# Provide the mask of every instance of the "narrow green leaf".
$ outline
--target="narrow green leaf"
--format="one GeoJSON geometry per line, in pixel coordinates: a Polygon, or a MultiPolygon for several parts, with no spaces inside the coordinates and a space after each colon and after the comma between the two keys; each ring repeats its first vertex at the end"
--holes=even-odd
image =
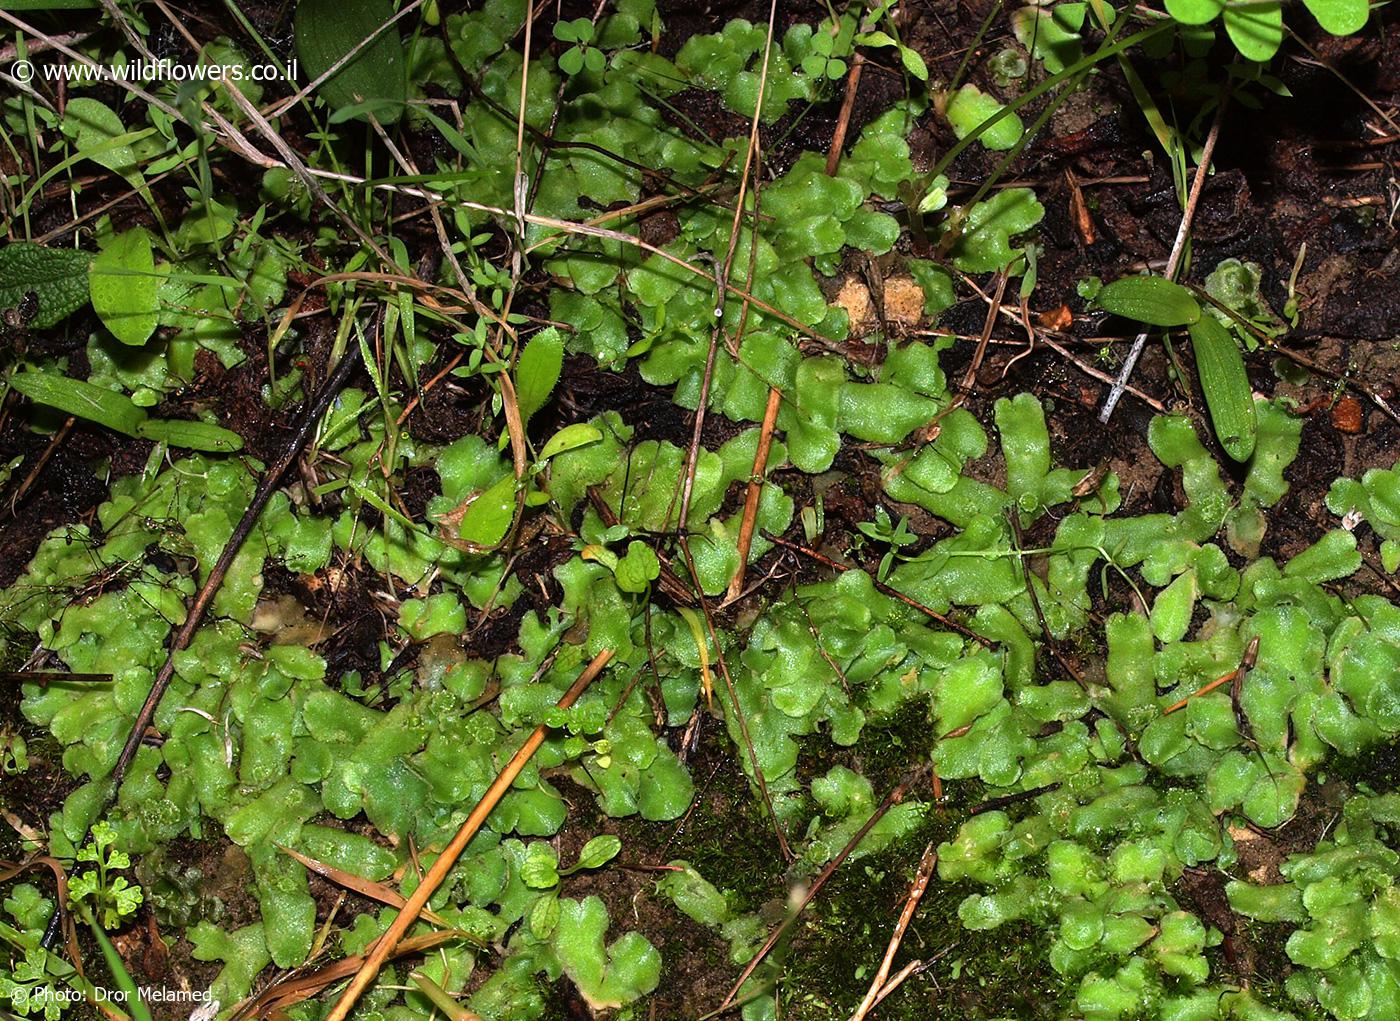
{"type": "Polygon", "coordinates": [[[878,30],[858,35],[855,40],[858,45],[876,47],[886,47],[898,45],[895,39],[886,32],[878,30]]]}
{"type": "Polygon", "coordinates": [[[95,939],[111,972],[114,983],[123,996],[120,1002],[130,1010],[132,1021],[154,1021],[149,1009],[145,1004],[134,980],[116,949],[96,921],[90,921],[90,928],[95,939]]]}
{"type": "Polygon", "coordinates": [[[466,158],[473,161],[479,161],[481,157],[472,145],[454,126],[435,114],[426,107],[420,107],[416,112],[430,122],[440,133],[453,149],[466,158]]]}
{"type": "Polygon", "coordinates": [[[1246,461],[1253,452],[1257,433],[1257,421],[1253,397],[1238,344],[1231,332],[1211,316],[1203,316],[1188,328],[1196,360],[1197,370],[1215,432],[1227,454],[1238,462],[1246,461]]]}
{"type": "Polygon", "coordinates": [[[426,975],[413,970],[409,976],[419,989],[444,1016],[452,1021],[469,1021],[477,1016],[457,1002],[448,992],[426,975]]]}
{"type": "Polygon", "coordinates": [[[172,447],[207,452],[235,452],[242,449],[242,440],[236,433],[219,426],[199,421],[177,420],[159,420],[147,419],[139,424],[138,433],[141,437],[159,442],[163,442],[172,447]]]}
{"type": "Polygon", "coordinates": [[[614,835],[600,835],[589,840],[581,851],[575,869],[589,869],[598,868],[616,856],[620,852],[622,845],[621,839],[614,835]]]}
{"type": "Polygon", "coordinates": [[[927,82],[929,75],[927,65],[921,56],[914,50],[906,46],[900,46],[900,53],[902,64],[907,72],[920,81],[927,82]]]}
{"type": "Polygon", "coordinates": [[[1096,299],[1098,305],[1111,313],[1151,325],[1166,327],[1188,325],[1200,319],[1201,309],[1195,297],[1185,288],[1162,277],[1148,276],[1124,277],[1103,287],[1096,299]]]}
{"type": "Polygon", "coordinates": [[[150,237],[143,228],[137,227],[118,235],[93,260],[89,268],[89,283],[93,305],[103,323],[118,340],[130,346],[141,346],[148,340],[158,324],[160,278],[156,273],[150,237]]]}
{"type": "Polygon", "coordinates": [[[533,336],[520,354],[515,374],[517,399],[522,422],[528,425],[531,416],[546,404],[559,379],[562,370],[563,338],[557,328],[550,327],[533,336]]]}
{"type": "Polygon", "coordinates": [[[147,415],[125,395],[89,383],[50,373],[30,371],[16,374],[11,379],[11,386],[32,400],[58,409],[72,415],[92,421],[134,438],[147,415]]]}

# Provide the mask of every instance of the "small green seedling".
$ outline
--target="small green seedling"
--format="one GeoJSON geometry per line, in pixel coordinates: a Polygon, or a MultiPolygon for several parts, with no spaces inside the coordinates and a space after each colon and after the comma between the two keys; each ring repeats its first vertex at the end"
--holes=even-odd
{"type": "Polygon", "coordinates": [[[906,45],[898,38],[894,21],[889,16],[889,10],[895,6],[894,0],[879,0],[867,14],[862,24],[863,31],[854,39],[858,45],[875,48],[892,48],[898,51],[903,69],[918,81],[928,82],[929,73],[925,61],[914,49],[906,45]],[[890,28],[889,32],[871,27],[882,22],[890,28]]]}
{"type": "Polygon", "coordinates": [[[589,840],[581,850],[577,861],[572,867],[560,868],[554,850],[546,843],[536,843],[531,845],[520,867],[521,878],[527,887],[538,890],[549,890],[557,886],[562,878],[583,870],[596,869],[613,859],[621,850],[621,840],[613,835],[600,835],[589,840]]]}
{"type": "Polygon", "coordinates": [[[909,528],[907,517],[901,516],[897,523],[892,522],[890,516],[883,506],[876,506],[876,521],[859,523],[857,527],[866,536],[876,542],[890,546],[882,558],[877,571],[878,580],[885,581],[901,549],[916,542],[917,538],[909,528]]]}
{"type": "Polygon", "coordinates": [[[77,851],[77,861],[97,864],[96,871],[88,870],[72,880],[68,886],[71,908],[91,924],[100,923],[103,929],[114,930],[142,904],[143,890],[116,873],[130,867],[130,856],[114,847],[116,834],[111,824],[100,822],[93,826],[90,842],[77,851]]]}
{"type": "MultiPolygon", "coordinates": [[[[136,911],[143,901],[143,890],[115,873],[130,867],[130,856],[115,847],[116,830],[103,820],[92,827],[90,842],[78,849],[76,857],[79,862],[91,862],[97,866],[96,870],[88,870],[70,881],[68,886],[69,908],[87,924],[102,953],[117,989],[123,993],[123,1000],[135,1021],[152,1021],[152,1017],[141,996],[134,980],[105,932],[117,928],[136,911]]],[[[70,984],[83,988],[71,979],[70,984]]]]}
{"type": "Polygon", "coordinates": [[[829,20],[815,31],[810,40],[808,53],[801,61],[801,69],[811,77],[838,80],[846,74],[848,67],[847,59],[852,55],[854,47],[855,21],[853,17],[845,17],[833,26],[829,20]]]}
{"type": "Polygon", "coordinates": [[[558,67],[570,76],[576,75],[585,69],[594,73],[600,73],[606,65],[606,57],[604,53],[592,45],[595,35],[595,26],[590,19],[581,17],[569,21],[556,23],[553,30],[556,39],[573,44],[561,54],[558,60],[558,67]]]}
{"type": "MultiPolygon", "coordinates": [[[[994,97],[983,92],[974,85],[967,84],[942,99],[944,114],[957,137],[961,140],[971,135],[985,123],[1003,112],[1003,104],[994,97]]],[[[987,149],[1000,151],[1009,150],[1020,142],[1024,133],[1023,123],[1017,114],[1010,113],[983,130],[979,139],[987,149]]]]}
{"type": "MultiPolygon", "coordinates": [[[[1263,270],[1257,263],[1230,258],[1221,261],[1206,278],[1205,289],[1209,295],[1244,319],[1257,331],[1271,337],[1278,337],[1287,331],[1287,325],[1271,308],[1261,292],[1263,270]]],[[[1258,343],[1251,333],[1222,312],[1212,310],[1208,312],[1233,330],[1250,351],[1258,343]]]]}
{"type": "Polygon", "coordinates": [[[628,542],[627,553],[621,557],[601,545],[590,544],[581,551],[582,559],[601,562],[612,571],[618,588],[621,592],[637,594],[645,593],[649,587],[660,575],[660,561],[650,546],[638,539],[628,542]]]}

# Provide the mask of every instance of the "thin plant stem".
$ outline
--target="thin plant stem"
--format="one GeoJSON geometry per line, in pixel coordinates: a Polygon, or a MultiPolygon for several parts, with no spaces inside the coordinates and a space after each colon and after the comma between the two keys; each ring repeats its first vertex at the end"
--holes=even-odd
{"type": "MultiPolygon", "coordinates": [[[[1178,272],[1193,219],[1200,200],[1218,138],[1228,98],[1228,93],[1221,101],[1203,147],[1200,161],[1197,166],[1178,230],[1164,273],[1165,279],[1174,280],[1178,272]]],[[[1151,332],[1144,330],[1136,336],[1100,413],[1099,419],[1103,424],[1108,422],[1128,383],[1151,332]]]]}

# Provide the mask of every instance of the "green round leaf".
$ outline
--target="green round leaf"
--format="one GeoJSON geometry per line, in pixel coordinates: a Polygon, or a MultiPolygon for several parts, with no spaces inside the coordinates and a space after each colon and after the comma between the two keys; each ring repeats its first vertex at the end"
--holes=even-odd
{"type": "MultiPolygon", "coordinates": [[[[985,123],[1002,112],[1003,104],[993,97],[984,93],[974,85],[968,84],[963,86],[952,96],[947,105],[945,115],[957,138],[963,139],[977,130],[985,123]]],[[[1009,150],[1019,142],[1024,132],[1023,123],[1015,113],[1009,113],[988,126],[978,137],[985,147],[992,150],[1009,150]]]]}
{"type": "Polygon", "coordinates": [[[564,52],[558,60],[558,67],[567,74],[576,76],[584,67],[584,54],[579,46],[575,45],[564,52]]]}
{"type": "Polygon", "coordinates": [[[1223,0],[1166,0],[1165,6],[1169,14],[1178,22],[1185,25],[1204,25],[1214,20],[1225,7],[1223,0]]]}
{"type": "Polygon", "coordinates": [[[1326,31],[1334,35],[1348,35],[1359,31],[1367,22],[1369,11],[1369,3],[1365,0],[1304,0],[1304,4],[1326,31]]]}
{"type": "Polygon", "coordinates": [[[1227,7],[1224,14],[1224,22],[1227,32],[1241,55],[1247,59],[1259,62],[1267,61],[1277,52],[1283,38],[1283,30],[1281,5],[1278,1],[1239,7],[1227,7]]]}

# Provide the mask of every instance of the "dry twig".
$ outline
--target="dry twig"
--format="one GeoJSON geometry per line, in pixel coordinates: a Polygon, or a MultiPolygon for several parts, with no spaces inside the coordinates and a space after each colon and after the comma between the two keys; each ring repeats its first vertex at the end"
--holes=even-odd
{"type": "Polygon", "coordinates": [[[903,909],[898,919],[879,968],[863,1000],[851,1017],[850,1021],[862,1021],[877,1002],[886,986],[892,963],[920,901],[926,890],[937,862],[937,854],[930,843],[923,853],[903,909]]]}
{"type": "MultiPolygon", "coordinates": [[[[1178,231],[1163,275],[1170,280],[1175,279],[1209,170],[1210,163],[1218,140],[1228,97],[1222,97],[1209,132],[1203,146],[1178,231]]],[[[1144,330],[1138,334],[1105,401],[1099,417],[1101,422],[1107,423],[1128,384],[1129,379],[1151,332],[1144,330]]]]}
{"type": "Polygon", "coordinates": [[[727,590],[725,603],[732,602],[742,593],[752,540],[775,424],[781,401],[781,392],[776,388],[770,388],[752,471],[747,490],[738,540],[739,565],[738,569],[727,590]]]}
{"type": "MultiPolygon", "coordinates": [[[[418,885],[388,929],[376,942],[327,1017],[326,1021],[344,1021],[364,991],[377,976],[384,962],[392,955],[409,928],[417,921],[428,900],[444,880],[476,833],[544,741],[549,727],[540,724],[502,770],[418,885]]],[[[558,708],[569,708],[601,672],[613,655],[612,650],[605,649],[594,658],[557,703],[558,708]]]]}
{"type": "Polygon", "coordinates": [[[1256,635],[1249,643],[1239,666],[1220,677],[1208,683],[1164,709],[1161,715],[1167,715],[1182,709],[1193,699],[1207,694],[1226,684],[1232,684],[1240,680],[1253,666],[1256,659],[1259,640],[1256,635]]]}
{"type": "Polygon", "coordinates": [[[331,402],[348,380],[356,361],[347,352],[302,414],[301,420],[278,460],[265,471],[250,503],[235,527],[227,543],[189,607],[183,624],[172,642],[166,659],[156,676],[146,700],[137,715],[128,738],[112,770],[110,795],[114,796],[125,772],[137,752],[162,696],[174,676],[176,655],[190,643],[233,561],[251,532],[282,477],[302,450],[329,407],[331,402]]]}

